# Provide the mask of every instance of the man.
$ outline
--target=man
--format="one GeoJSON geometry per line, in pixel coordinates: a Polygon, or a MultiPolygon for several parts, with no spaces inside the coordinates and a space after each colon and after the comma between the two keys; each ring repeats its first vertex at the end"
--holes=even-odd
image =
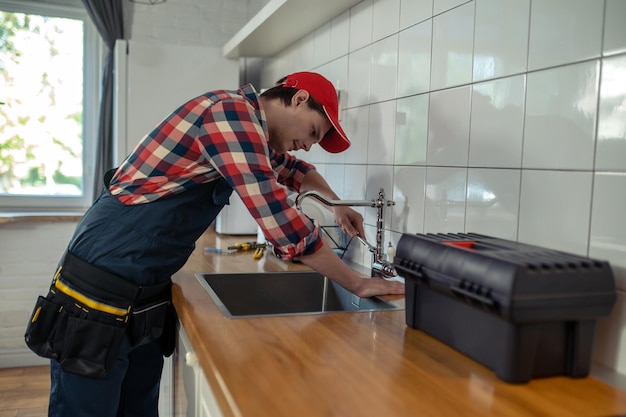
{"type": "MultiPolygon", "coordinates": [[[[331,83],[319,74],[301,71],[287,76],[281,84],[270,89],[259,96],[250,84],[235,91],[212,91],[184,103],[142,140],[119,168],[106,177],[106,188],[78,225],[46,299],[40,297],[26,336],[27,343],[38,354],[52,358],[49,416],[156,416],[159,384],[164,354],[171,354],[172,345],[166,341],[169,312],[171,275],[182,267],[193,250],[196,241],[226,204],[233,189],[238,193],[274,248],[276,255],[285,260],[297,259],[356,294],[364,297],[405,292],[402,284],[378,278],[363,279],[347,267],[322,240],[318,227],[294,207],[289,191],[318,190],[334,200],[338,198],[312,165],[297,159],[288,153],[300,149],[308,150],[317,143],[332,154],[348,149],[350,143],[338,122],[337,94],[331,83]]],[[[363,234],[362,217],[349,207],[333,207],[333,215],[338,225],[349,235],[363,234]]]]}

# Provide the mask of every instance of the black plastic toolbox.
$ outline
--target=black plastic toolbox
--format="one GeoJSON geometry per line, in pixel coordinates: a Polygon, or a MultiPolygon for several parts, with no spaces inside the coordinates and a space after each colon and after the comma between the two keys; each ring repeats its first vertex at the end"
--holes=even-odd
{"type": "Polygon", "coordinates": [[[450,234],[404,234],[398,243],[394,262],[399,275],[406,279],[406,322],[408,326],[423,331],[493,370],[501,380],[511,383],[525,383],[534,378],[557,376],[586,377],[590,369],[596,318],[609,314],[616,300],[615,283],[609,263],[563,252],[472,233],[450,234]]]}

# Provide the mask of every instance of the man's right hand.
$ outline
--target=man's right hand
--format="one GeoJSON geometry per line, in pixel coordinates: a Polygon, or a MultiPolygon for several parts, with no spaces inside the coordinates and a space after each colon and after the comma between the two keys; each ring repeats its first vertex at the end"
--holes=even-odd
{"type": "Polygon", "coordinates": [[[404,294],[404,284],[394,280],[387,280],[380,278],[367,278],[359,275],[349,267],[330,249],[329,245],[324,244],[318,251],[312,254],[304,256],[298,258],[301,262],[340,285],[349,291],[360,297],[369,297],[379,295],[404,294]]]}

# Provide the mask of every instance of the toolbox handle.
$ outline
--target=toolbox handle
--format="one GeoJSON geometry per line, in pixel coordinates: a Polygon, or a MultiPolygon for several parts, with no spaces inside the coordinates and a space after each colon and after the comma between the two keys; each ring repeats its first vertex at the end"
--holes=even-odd
{"type": "Polygon", "coordinates": [[[450,288],[453,293],[458,294],[479,302],[490,307],[494,307],[495,301],[491,298],[477,294],[465,288],[457,286],[450,286],[450,288]]]}

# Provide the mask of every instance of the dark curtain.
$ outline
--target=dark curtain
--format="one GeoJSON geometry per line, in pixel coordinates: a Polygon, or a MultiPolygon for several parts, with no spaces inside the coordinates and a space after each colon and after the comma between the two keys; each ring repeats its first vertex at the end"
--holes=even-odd
{"type": "Polygon", "coordinates": [[[116,39],[124,39],[123,20],[123,9],[122,0],[81,0],[108,49],[106,57],[102,83],[102,92],[100,105],[94,181],[94,200],[99,196],[102,190],[104,173],[113,167],[113,124],[114,62],[114,48],[116,39]]]}

